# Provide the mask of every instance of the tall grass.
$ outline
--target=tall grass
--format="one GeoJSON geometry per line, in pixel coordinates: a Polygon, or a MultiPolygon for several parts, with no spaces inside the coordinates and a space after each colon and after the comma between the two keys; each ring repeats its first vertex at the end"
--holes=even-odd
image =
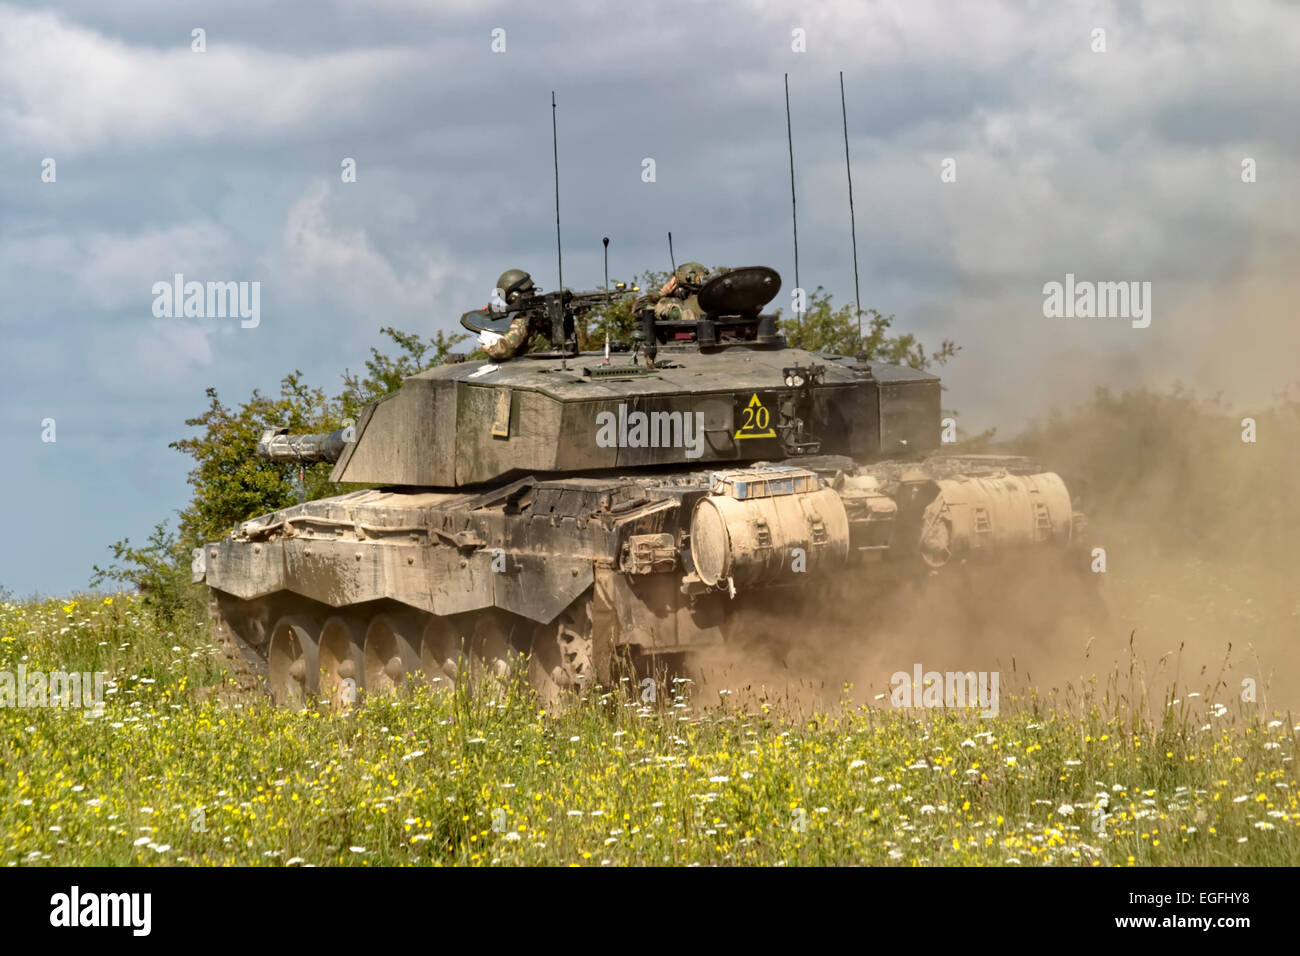
{"type": "Polygon", "coordinates": [[[1300,859],[1294,728],[1291,718],[1190,696],[1171,697],[1150,716],[1118,686],[1078,687],[1071,698],[1005,700],[997,719],[950,711],[909,712],[849,705],[819,714],[792,715],[773,699],[692,699],[688,684],[664,687],[653,704],[617,691],[596,696],[558,715],[543,714],[522,684],[511,683],[495,701],[416,690],[393,699],[371,698],[349,713],[278,711],[228,684],[221,657],[197,621],[169,631],[156,625],[138,598],[120,596],[0,605],[0,669],[106,670],[111,681],[102,715],[61,708],[0,708],[0,853],[8,865],[225,864],[308,865],[495,864],[1031,865],[1296,864],[1300,859]]]}

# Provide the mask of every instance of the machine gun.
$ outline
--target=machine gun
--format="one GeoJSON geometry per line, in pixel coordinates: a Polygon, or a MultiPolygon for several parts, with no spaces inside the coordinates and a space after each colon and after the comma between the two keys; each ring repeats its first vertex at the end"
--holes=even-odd
{"type": "Polygon", "coordinates": [[[531,329],[539,327],[539,319],[549,322],[551,340],[554,350],[562,354],[576,354],[575,317],[600,306],[613,302],[640,290],[636,287],[619,282],[613,289],[576,292],[566,289],[548,293],[538,293],[522,296],[509,304],[503,312],[495,312],[489,307],[464,313],[460,319],[462,326],[475,333],[486,331],[503,334],[520,314],[528,317],[531,329]]]}

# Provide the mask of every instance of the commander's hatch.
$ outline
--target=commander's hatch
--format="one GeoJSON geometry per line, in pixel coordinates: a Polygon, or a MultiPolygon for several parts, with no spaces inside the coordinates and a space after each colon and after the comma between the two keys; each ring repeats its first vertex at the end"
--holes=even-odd
{"type": "Polygon", "coordinates": [[[714,277],[702,286],[698,294],[698,301],[705,314],[713,316],[735,316],[757,318],[763,306],[775,298],[781,287],[781,278],[775,270],[762,266],[736,268],[714,277]]]}
{"type": "Polygon", "coordinates": [[[776,296],[782,286],[778,272],[768,267],[756,266],[731,269],[711,278],[700,289],[696,296],[703,316],[699,321],[666,320],[647,316],[642,333],[654,345],[694,342],[702,349],[734,342],[752,342],[762,345],[774,345],[778,343],[775,317],[760,315],[762,308],[776,296]]]}

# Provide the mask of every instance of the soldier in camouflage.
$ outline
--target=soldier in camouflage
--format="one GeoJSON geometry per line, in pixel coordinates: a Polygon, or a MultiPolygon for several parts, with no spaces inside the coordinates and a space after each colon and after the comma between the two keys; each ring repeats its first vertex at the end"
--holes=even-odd
{"type": "Polygon", "coordinates": [[[634,313],[639,315],[651,307],[657,320],[694,321],[704,316],[696,295],[709,277],[709,271],[699,262],[687,262],[677,268],[665,284],[656,292],[641,297],[634,305],[634,313]]]}
{"type": "MultiPolygon", "coordinates": [[[[549,329],[538,328],[538,324],[547,324],[544,316],[531,316],[519,312],[511,322],[506,332],[500,335],[488,332],[481,333],[480,340],[489,358],[498,362],[510,358],[526,347],[533,332],[549,333],[549,329]]],[[[519,269],[509,269],[498,278],[497,287],[507,308],[521,297],[539,292],[529,274],[519,269]]]]}

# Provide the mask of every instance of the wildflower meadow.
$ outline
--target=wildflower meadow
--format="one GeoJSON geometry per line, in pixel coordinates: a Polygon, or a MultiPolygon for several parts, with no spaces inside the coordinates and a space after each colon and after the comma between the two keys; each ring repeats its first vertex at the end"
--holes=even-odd
{"type": "Polygon", "coordinates": [[[239,689],[201,621],[164,628],[138,597],[118,594],[0,605],[0,670],[104,672],[103,701],[86,706],[33,705],[0,707],[0,853],[7,865],[796,865],[992,865],[996,866],[1293,865],[1300,861],[1294,722],[1285,714],[1263,714],[1200,699],[1169,699],[1156,719],[1088,698],[1068,711],[1032,697],[1005,703],[996,719],[954,710],[921,712],[845,703],[824,713],[800,713],[773,700],[719,694],[706,701],[681,681],[651,704],[618,687],[594,694],[558,715],[543,712],[522,681],[487,700],[415,687],[392,698],[365,698],[352,710],[277,710],[263,697],[239,689]]]}

